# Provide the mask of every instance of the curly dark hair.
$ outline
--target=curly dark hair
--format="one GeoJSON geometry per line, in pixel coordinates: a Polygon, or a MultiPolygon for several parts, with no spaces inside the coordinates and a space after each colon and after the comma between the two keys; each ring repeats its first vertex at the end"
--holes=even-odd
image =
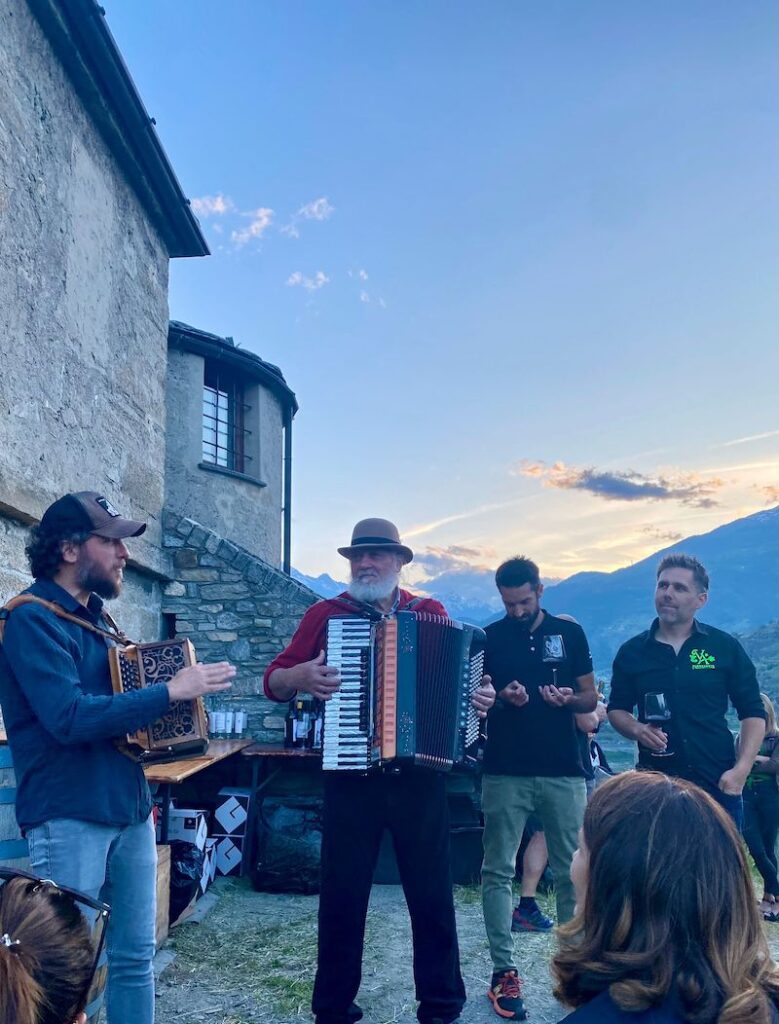
{"type": "Polygon", "coordinates": [[[62,561],[62,545],[66,542],[70,542],[81,545],[92,535],[88,532],[81,531],[74,533],[70,531],[65,534],[55,533],[41,530],[40,526],[36,526],[31,529],[30,537],[25,548],[32,576],[36,579],[51,579],[57,573],[62,561]]]}

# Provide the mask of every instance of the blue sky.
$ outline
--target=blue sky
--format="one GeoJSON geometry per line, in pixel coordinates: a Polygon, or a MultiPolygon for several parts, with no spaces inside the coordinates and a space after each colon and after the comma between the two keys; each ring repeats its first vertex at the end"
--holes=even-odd
{"type": "Polygon", "coordinates": [[[187,194],[195,200],[213,256],[172,262],[171,316],[234,339],[281,367],[302,405],[295,422],[293,564],[307,573],[343,573],[336,551],[358,518],[377,514],[394,519],[412,544],[458,564],[490,565],[519,550],[537,558],[546,576],[619,567],[669,542],[778,502],[779,414],[776,410],[779,234],[779,98],[778,7],[767,0],[460,2],[177,2],[105,0],[108,21],[187,194]]]}

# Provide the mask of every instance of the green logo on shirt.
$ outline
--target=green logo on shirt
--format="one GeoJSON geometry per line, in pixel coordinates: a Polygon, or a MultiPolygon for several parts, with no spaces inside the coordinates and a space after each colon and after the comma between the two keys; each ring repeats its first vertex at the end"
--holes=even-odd
{"type": "Polygon", "coordinates": [[[715,669],[715,657],[707,652],[703,649],[693,649],[690,653],[690,661],[692,670],[709,669],[715,669]]]}

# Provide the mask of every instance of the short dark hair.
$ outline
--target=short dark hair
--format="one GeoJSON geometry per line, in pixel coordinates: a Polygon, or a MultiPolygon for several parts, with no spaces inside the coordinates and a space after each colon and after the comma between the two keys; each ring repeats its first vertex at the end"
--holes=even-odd
{"type": "Polygon", "coordinates": [[[500,565],[496,572],[495,582],[498,587],[520,587],[528,583],[535,589],[540,585],[540,574],[538,566],[531,560],[523,556],[515,556],[500,565]]]}
{"type": "Polygon", "coordinates": [[[69,531],[64,534],[59,531],[52,532],[42,530],[40,526],[36,526],[31,529],[30,537],[25,548],[32,576],[36,579],[51,579],[57,572],[62,562],[62,547],[65,542],[70,542],[81,545],[92,535],[88,532],[75,532],[69,531]]]}
{"type": "Polygon", "coordinates": [[[657,579],[666,569],[679,568],[688,570],[692,572],[695,584],[699,593],[708,592],[709,586],[709,577],[706,569],[696,557],[682,553],[665,555],[657,567],[657,579]]]}

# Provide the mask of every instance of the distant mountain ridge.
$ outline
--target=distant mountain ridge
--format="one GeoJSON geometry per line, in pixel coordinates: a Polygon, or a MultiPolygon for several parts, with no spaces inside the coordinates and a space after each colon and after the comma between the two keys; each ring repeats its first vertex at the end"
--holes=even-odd
{"type": "MultiPolygon", "coordinates": [[[[543,602],[548,611],[570,613],[582,623],[590,640],[596,671],[608,673],[615,652],[624,640],[648,627],[654,615],[653,596],[657,563],[668,552],[686,552],[699,558],[709,571],[711,582],[710,598],[701,616],[703,621],[745,637],[779,618],[779,506],[734,521],[702,535],[688,537],[628,567],[611,572],[581,572],[562,581],[546,584],[543,602]]],[[[465,568],[446,571],[413,588],[441,600],[452,617],[484,625],[504,615],[491,570],[465,568]]],[[[293,576],[324,597],[333,597],[347,587],[326,574],[313,578],[293,571],[293,576]]]]}

